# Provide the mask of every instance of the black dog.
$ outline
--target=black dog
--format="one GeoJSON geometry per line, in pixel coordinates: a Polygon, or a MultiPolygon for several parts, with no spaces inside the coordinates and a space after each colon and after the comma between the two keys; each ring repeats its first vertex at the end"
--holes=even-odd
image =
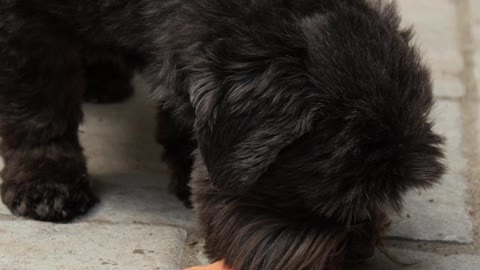
{"type": "Polygon", "coordinates": [[[429,115],[433,102],[429,72],[410,43],[411,31],[399,29],[399,18],[393,5],[364,0],[59,0],[2,0],[0,4],[0,125],[1,147],[6,165],[3,171],[2,199],[14,214],[49,221],[65,221],[85,212],[96,202],[89,187],[87,169],[77,133],[82,118],[81,105],[83,97],[100,102],[120,100],[131,94],[129,82],[133,66],[140,67],[152,86],[152,95],[159,103],[157,140],[165,146],[165,158],[172,170],[174,191],[188,204],[190,196],[188,184],[191,174],[194,203],[205,233],[207,254],[213,259],[223,259],[236,270],[286,270],[341,269],[345,260],[361,259],[370,255],[359,252],[366,247],[377,245],[388,221],[386,211],[401,209],[403,193],[414,188],[426,188],[437,182],[444,172],[442,138],[433,133],[429,115]]]}

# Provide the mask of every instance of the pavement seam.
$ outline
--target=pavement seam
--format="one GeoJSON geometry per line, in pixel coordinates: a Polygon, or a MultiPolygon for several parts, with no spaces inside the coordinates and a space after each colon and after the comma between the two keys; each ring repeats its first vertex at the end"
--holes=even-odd
{"type": "MultiPolygon", "coordinates": [[[[479,111],[478,94],[474,71],[475,66],[474,59],[474,52],[472,30],[472,14],[469,0],[456,0],[457,18],[457,23],[459,34],[459,39],[462,57],[464,62],[464,66],[462,71],[459,75],[466,89],[465,96],[460,100],[461,104],[463,135],[463,153],[467,161],[467,169],[464,173],[469,185],[467,203],[471,209],[470,213],[474,224],[478,224],[480,220],[480,215],[475,210],[480,208],[480,166],[480,157],[478,153],[479,148],[477,124],[478,122],[477,116],[479,111]]],[[[479,254],[480,240],[480,228],[474,226],[473,230],[474,234],[474,243],[472,253],[479,254]]]]}

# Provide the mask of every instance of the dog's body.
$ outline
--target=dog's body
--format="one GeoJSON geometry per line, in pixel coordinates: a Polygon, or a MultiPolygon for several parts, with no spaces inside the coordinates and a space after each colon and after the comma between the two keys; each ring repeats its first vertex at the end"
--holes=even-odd
{"type": "Polygon", "coordinates": [[[88,176],[77,132],[81,117],[82,96],[102,102],[125,99],[129,94],[130,65],[139,65],[152,87],[152,95],[159,103],[157,140],[165,146],[165,158],[172,169],[175,193],[188,203],[190,191],[187,185],[192,167],[193,200],[206,236],[206,251],[212,259],[223,259],[237,270],[270,269],[280,270],[305,269],[340,269],[346,253],[353,258],[356,253],[347,249],[358,239],[376,244],[383,228],[386,210],[401,208],[403,194],[410,189],[431,186],[443,174],[441,138],[432,132],[428,116],[433,103],[429,74],[410,44],[410,32],[399,29],[399,19],[393,6],[359,0],[99,0],[73,1],[8,0],[0,2],[0,132],[6,166],[2,173],[2,199],[14,214],[50,221],[67,220],[88,210],[95,200],[88,184],[88,176]]]}

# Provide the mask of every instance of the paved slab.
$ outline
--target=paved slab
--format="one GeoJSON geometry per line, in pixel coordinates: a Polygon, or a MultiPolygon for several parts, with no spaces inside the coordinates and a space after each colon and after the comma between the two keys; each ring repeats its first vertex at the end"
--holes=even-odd
{"type": "Polygon", "coordinates": [[[111,270],[173,270],[178,269],[183,247],[186,237],[186,231],[177,228],[156,226],[122,225],[112,225],[93,223],[88,223],[60,225],[27,221],[20,222],[10,221],[0,221],[0,270],[97,270],[102,269],[111,270]]]}
{"type": "MultiPolygon", "coordinates": [[[[476,83],[477,86],[480,85],[480,46],[479,49],[476,50],[474,58],[475,58],[475,62],[476,64],[475,69],[476,83]]],[[[480,91],[478,88],[476,89],[479,91],[480,91]]]]}
{"type": "Polygon", "coordinates": [[[466,159],[463,154],[463,136],[464,130],[462,123],[462,117],[461,106],[459,102],[455,101],[438,100],[434,108],[432,114],[432,118],[435,124],[434,129],[435,131],[446,138],[446,153],[447,159],[446,163],[450,172],[457,174],[463,174],[467,168],[466,159]]]}
{"type": "Polygon", "coordinates": [[[473,25],[472,30],[472,34],[474,43],[473,45],[475,49],[474,54],[474,61],[475,65],[474,70],[476,78],[476,80],[477,90],[480,91],[480,11],[479,13],[480,7],[480,1],[476,0],[470,0],[470,5],[472,9],[475,12],[472,12],[472,21],[473,25]]]}
{"type": "Polygon", "coordinates": [[[361,266],[351,267],[347,270],[398,270],[402,269],[415,270],[475,270],[480,269],[480,256],[466,255],[462,254],[449,256],[423,252],[394,249],[389,249],[390,253],[398,258],[401,262],[408,263],[414,263],[414,265],[407,267],[394,264],[383,255],[379,255],[374,259],[361,266]]]}
{"type": "Polygon", "coordinates": [[[136,88],[136,92],[134,96],[126,102],[118,104],[104,105],[96,105],[88,104],[84,105],[85,116],[85,120],[82,126],[80,127],[82,144],[84,145],[90,172],[93,174],[110,174],[114,173],[136,171],[159,172],[165,172],[165,167],[161,160],[162,147],[156,143],[154,139],[155,121],[155,105],[148,97],[147,88],[142,80],[137,76],[134,81],[136,88]]]}
{"type": "MultiPolygon", "coordinates": [[[[185,207],[176,197],[172,195],[164,188],[160,188],[152,186],[134,185],[130,184],[122,185],[101,184],[96,188],[96,192],[102,200],[86,218],[86,220],[105,221],[128,224],[133,223],[158,224],[166,224],[179,226],[183,228],[192,228],[195,224],[193,211],[185,207]]],[[[145,183],[152,182],[159,179],[159,175],[149,175],[144,173],[140,174],[118,175],[113,177],[115,180],[130,182],[140,181],[145,183]]]]}
{"type": "Polygon", "coordinates": [[[469,0],[469,2],[472,18],[472,25],[471,29],[472,35],[477,46],[480,46],[480,12],[478,12],[480,9],[480,2],[477,0],[469,0]]]}
{"type": "Polygon", "coordinates": [[[391,236],[417,240],[424,240],[447,241],[465,243],[471,243],[473,240],[472,223],[466,203],[467,197],[467,184],[466,179],[462,176],[462,172],[466,169],[466,161],[462,153],[462,125],[460,108],[458,103],[454,101],[439,101],[435,109],[433,116],[437,122],[435,129],[447,138],[447,163],[449,167],[449,174],[444,177],[441,184],[430,190],[424,191],[412,192],[406,199],[406,211],[399,217],[395,217],[392,231],[388,234],[391,236]]]}
{"type": "Polygon", "coordinates": [[[441,99],[442,98],[459,98],[464,96],[466,92],[465,86],[464,85],[459,78],[459,76],[454,74],[443,72],[437,72],[439,71],[433,73],[433,89],[436,97],[441,99]]]}
{"type": "Polygon", "coordinates": [[[85,133],[81,135],[81,140],[85,148],[85,153],[87,157],[89,170],[93,174],[112,174],[121,172],[140,171],[158,172],[159,173],[166,172],[165,167],[160,159],[162,148],[157,145],[147,143],[133,139],[130,143],[120,142],[116,142],[108,137],[95,135],[86,135],[89,133],[85,133]]]}
{"type": "Polygon", "coordinates": [[[458,27],[456,16],[456,11],[455,2],[451,0],[437,0],[433,1],[417,0],[397,0],[403,18],[402,25],[407,26],[414,25],[416,34],[414,41],[419,47],[424,56],[426,61],[432,66],[434,78],[437,86],[435,89],[437,96],[454,97],[459,97],[465,94],[464,88],[461,87],[458,80],[455,76],[463,69],[463,60],[460,49],[458,27]]]}
{"type": "Polygon", "coordinates": [[[164,164],[161,160],[162,147],[154,141],[155,119],[155,106],[148,97],[147,88],[138,76],[134,81],[137,92],[133,98],[122,104],[104,105],[85,105],[86,120],[81,129],[83,132],[81,137],[87,158],[90,172],[94,179],[94,187],[101,200],[100,204],[88,215],[87,220],[98,220],[121,223],[167,224],[190,228],[194,226],[193,212],[185,208],[183,204],[168,192],[168,187],[169,178],[164,164]]]}
{"type": "Polygon", "coordinates": [[[402,25],[407,26],[414,25],[416,34],[414,41],[418,43],[423,53],[425,53],[428,62],[432,63],[435,69],[439,71],[445,71],[453,73],[459,72],[463,67],[463,62],[460,49],[459,37],[455,2],[451,0],[420,1],[416,0],[397,0],[403,20],[402,25]]]}
{"type": "Polygon", "coordinates": [[[409,195],[406,200],[405,212],[399,217],[394,217],[392,231],[388,234],[391,236],[409,239],[465,243],[472,243],[473,239],[473,227],[470,215],[465,203],[466,201],[466,192],[467,188],[465,178],[458,175],[447,175],[443,180],[441,185],[431,190],[425,191],[415,192],[409,195]]]}

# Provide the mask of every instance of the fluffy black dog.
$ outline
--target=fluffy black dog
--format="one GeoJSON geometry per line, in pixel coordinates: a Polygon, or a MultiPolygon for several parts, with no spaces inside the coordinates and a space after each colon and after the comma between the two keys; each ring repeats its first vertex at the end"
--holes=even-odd
{"type": "Polygon", "coordinates": [[[190,196],[188,181],[192,178],[193,202],[205,233],[207,254],[213,259],[223,259],[236,270],[283,270],[342,269],[345,260],[361,259],[370,255],[368,247],[377,245],[388,221],[387,211],[401,209],[403,193],[414,188],[426,188],[437,182],[444,172],[442,138],[433,133],[429,114],[433,103],[430,74],[410,43],[411,31],[399,29],[399,18],[393,5],[364,0],[73,0],[1,0],[0,5],[0,124],[1,148],[7,165],[3,171],[2,199],[14,214],[49,221],[65,221],[85,212],[94,204],[95,198],[89,187],[87,169],[77,133],[82,118],[81,105],[83,97],[100,102],[120,100],[132,93],[129,83],[133,65],[139,67],[152,86],[152,95],[159,103],[157,140],[165,146],[165,158],[172,170],[174,191],[188,204],[190,196]]]}

